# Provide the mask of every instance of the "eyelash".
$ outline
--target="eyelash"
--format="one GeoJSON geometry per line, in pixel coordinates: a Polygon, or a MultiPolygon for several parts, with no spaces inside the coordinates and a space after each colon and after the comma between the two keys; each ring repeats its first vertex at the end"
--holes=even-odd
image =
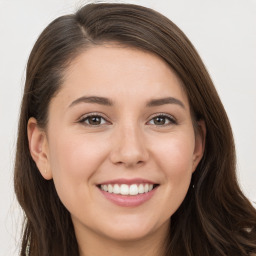
{"type": "Polygon", "coordinates": [[[87,126],[93,126],[97,127],[101,125],[103,124],[91,125],[93,124],[87,124],[86,121],[91,117],[101,118],[99,119],[103,120],[107,123],[110,123],[105,116],[99,113],[92,113],[88,114],[82,117],[78,122],[86,125],[87,126]]]}
{"type": "Polygon", "coordinates": [[[155,126],[159,126],[163,127],[161,126],[177,125],[177,122],[175,118],[171,115],[164,113],[156,113],[158,114],[154,114],[153,117],[152,116],[149,122],[153,120],[155,118],[164,118],[166,121],[166,119],[170,122],[167,124],[160,125],[152,124],[155,126]]]}
{"type": "MultiPolygon", "coordinates": [[[[101,125],[105,125],[108,123],[110,123],[105,116],[99,113],[91,113],[82,117],[78,122],[87,125],[85,126],[98,127],[101,125]],[[103,124],[98,124],[94,125],[89,123],[85,123],[92,117],[96,118],[100,118],[102,122],[103,119],[106,122],[103,124]]],[[[176,119],[172,116],[168,114],[162,113],[158,113],[154,115],[153,116],[147,123],[147,124],[152,121],[156,118],[164,118],[166,123],[166,119],[170,123],[166,124],[165,123],[160,125],[152,124],[153,125],[157,127],[163,127],[171,125],[177,125],[177,123],[176,119]]]]}

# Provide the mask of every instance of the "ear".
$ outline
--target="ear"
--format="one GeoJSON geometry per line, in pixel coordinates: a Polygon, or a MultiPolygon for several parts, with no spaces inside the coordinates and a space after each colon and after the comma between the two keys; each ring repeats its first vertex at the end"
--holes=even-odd
{"type": "Polygon", "coordinates": [[[204,120],[199,120],[197,123],[197,128],[195,132],[195,145],[193,157],[193,173],[196,169],[196,168],[203,156],[205,147],[206,130],[206,126],[204,120]]]}
{"type": "Polygon", "coordinates": [[[49,158],[49,154],[47,138],[46,133],[41,129],[39,127],[36,119],[32,117],[32,118],[29,119],[27,126],[27,132],[29,145],[30,153],[38,168],[38,169],[43,177],[48,180],[52,179],[52,173],[50,167],[49,158]]]}

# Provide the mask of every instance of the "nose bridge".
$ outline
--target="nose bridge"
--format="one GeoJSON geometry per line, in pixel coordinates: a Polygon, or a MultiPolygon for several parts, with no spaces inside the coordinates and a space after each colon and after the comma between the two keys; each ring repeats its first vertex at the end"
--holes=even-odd
{"type": "Polygon", "coordinates": [[[129,121],[131,122],[124,122],[117,125],[116,130],[114,136],[114,142],[112,148],[112,155],[111,153],[112,162],[120,164],[122,163],[126,166],[131,166],[145,162],[147,160],[148,156],[145,143],[144,136],[142,129],[138,123],[129,121]]]}

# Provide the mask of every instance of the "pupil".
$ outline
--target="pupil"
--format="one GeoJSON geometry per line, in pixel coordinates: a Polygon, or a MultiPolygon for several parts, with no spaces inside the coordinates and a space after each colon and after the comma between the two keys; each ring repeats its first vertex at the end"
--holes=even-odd
{"type": "Polygon", "coordinates": [[[89,122],[89,123],[93,125],[97,125],[101,123],[100,122],[101,118],[99,117],[90,117],[89,122]]]}
{"type": "Polygon", "coordinates": [[[158,124],[162,125],[165,124],[165,118],[161,117],[156,117],[155,120],[155,124],[160,125],[158,124]]]}

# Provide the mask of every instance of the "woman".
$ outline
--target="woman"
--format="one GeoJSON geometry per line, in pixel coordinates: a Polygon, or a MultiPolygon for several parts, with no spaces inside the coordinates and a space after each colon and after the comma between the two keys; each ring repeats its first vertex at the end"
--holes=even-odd
{"type": "Polygon", "coordinates": [[[236,180],[235,167],[235,151],[232,133],[226,113],[203,63],[187,37],[169,20],[157,12],[141,6],[125,4],[90,4],[82,8],[73,15],[62,16],[54,21],[42,32],[31,53],[28,63],[26,81],[21,110],[15,170],[15,189],[18,200],[25,213],[25,218],[21,255],[145,255],[212,255],[253,255],[256,251],[256,211],[241,191],[236,180]]]}

